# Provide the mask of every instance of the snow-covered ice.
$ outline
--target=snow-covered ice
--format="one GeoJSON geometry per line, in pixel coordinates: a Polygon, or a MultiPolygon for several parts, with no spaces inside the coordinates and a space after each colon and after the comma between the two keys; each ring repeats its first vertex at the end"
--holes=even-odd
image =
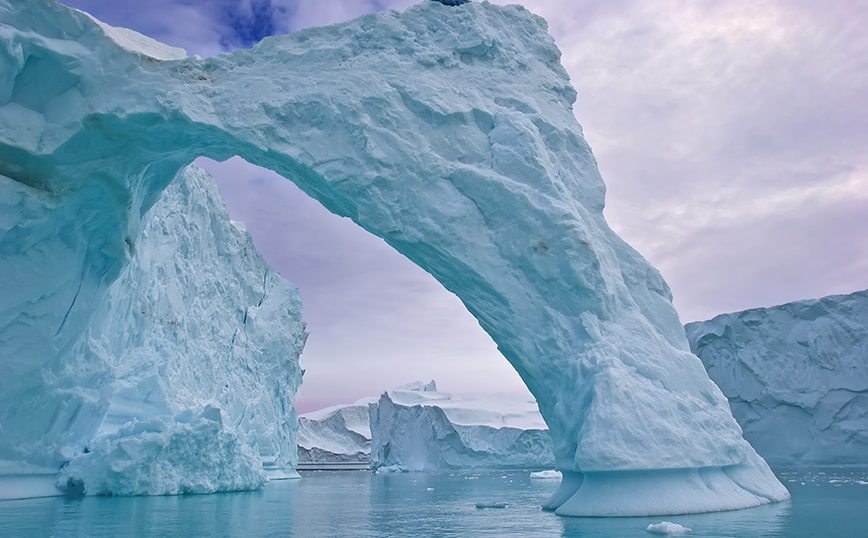
{"type": "Polygon", "coordinates": [[[800,301],[770,308],[762,308],[718,316],[708,321],[687,324],[686,328],[692,349],[704,362],[710,375],[729,399],[732,411],[744,430],[744,435],[769,463],[780,466],[868,464],[868,312],[868,290],[847,295],[836,295],[814,300],[800,301]]]}
{"type": "MultiPolygon", "coordinates": [[[[87,16],[49,0],[0,1],[0,180],[3,234],[0,243],[0,337],[5,371],[2,387],[0,459],[51,469],[72,458],[99,430],[94,420],[109,403],[100,351],[76,353],[115,283],[133,258],[144,216],[179,170],[201,155],[220,160],[236,155],[284,175],[334,213],[348,217],[398,250],[459,296],[526,383],[550,429],[557,468],[565,473],[560,489],[547,505],[565,515],[643,515],[733,509],[785,499],[789,495],[743,438],[726,400],[690,350],[666,284],[659,273],[610,229],[603,216],[605,186],[571,107],[577,97],[544,20],[521,7],[475,2],[454,6],[425,1],[402,12],[384,11],[340,24],[264,40],[255,47],[216,57],[166,60],[142,52],[156,47],[107,30],[87,16]]],[[[183,319],[190,326],[202,321],[196,316],[183,319]]]]}

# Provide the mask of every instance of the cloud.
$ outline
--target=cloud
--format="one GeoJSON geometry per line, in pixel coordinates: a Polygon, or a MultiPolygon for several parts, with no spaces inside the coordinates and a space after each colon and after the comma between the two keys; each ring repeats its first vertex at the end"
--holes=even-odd
{"type": "Polygon", "coordinates": [[[606,215],[613,227],[662,271],[673,289],[679,310],[685,319],[697,319],[727,310],[764,306],[831,293],[849,292],[868,287],[868,274],[856,270],[865,264],[864,236],[868,235],[868,213],[852,209],[864,206],[868,175],[868,111],[861,104],[868,89],[868,66],[857,59],[868,57],[868,40],[863,32],[868,16],[852,2],[815,3],[774,1],[698,2],[667,0],[653,3],[630,1],[594,8],[587,3],[526,2],[548,17],[579,96],[575,112],[597,157],[608,188],[606,215]]]}

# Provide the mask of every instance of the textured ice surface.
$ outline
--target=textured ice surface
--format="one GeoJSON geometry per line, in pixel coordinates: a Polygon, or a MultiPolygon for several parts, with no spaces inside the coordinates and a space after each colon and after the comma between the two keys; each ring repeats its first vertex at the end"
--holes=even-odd
{"type": "MultiPolygon", "coordinates": [[[[4,398],[3,433],[0,449],[4,460],[42,466],[53,474],[68,461],[57,484],[95,494],[150,494],[197,493],[259,488],[267,478],[295,476],[295,419],[292,403],[302,376],[297,362],[305,339],[298,291],[269,268],[258,255],[249,236],[231,223],[213,179],[194,165],[183,170],[144,217],[141,230],[129,244],[129,261],[108,289],[79,338],[59,354],[59,366],[39,372],[34,369],[14,379],[7,378],[4,393],[16,395],[20,401],[4,398]],[[19,389],[41,386],[37,395],[19,389]]],[[[25,496],[29,493],[4,488],[5,497],[25,496]]],[[[27,365],[20,355],[10,364],[23,369],[27,365]]]]}
{"type": "Polygon", "coordinates": [[[718,316],[709,321],[688,324],[686,328],[691,347],[707,366],[709,374],[728,397],[734,415],[744,429],[744,435],[770,464],[779,466],[812,465],[868,464],[868,290],[848,295],[838,295],[718,316]]]}
{"type": "Polygon", "coordinates": [[[179,170],[201,154],[220,161],[234,155],[282,174],[337,215],[349,217],[421,266],[462,300],[533,392],[551,432],[557,468],[566,473],[556,499],[594,497],[593,507],[576,502],[558,508],[563,515],[609,514],[612,502],[628,515],[730,509],[784,499],[788,494],[746,444],[723,396],[690,350],[663,277],[610,229],[603,217],[605,186],[571,109],[576,96],[545,22],[523,8],[475,2],[454,6],[425,1],[402,12],[386,11],[336,25],[268,39],[250,49],[206,59],[164,60],[129,50],[130,44],[84,15],[48,0],[0,1],[0,167],[4,230],[0,245],[0,343],[4,362],[1,458],[50,467],[68,459],[97,432],[91,416],[110,399],[101,390],[105,370],[100,359],[73,353],[134,253],[144,215],[179,170]],[[716,476],[704,488],[698,470],[716,476]]]}
{"type": "Polygon", "coordinates": [[[143,422],[134,421],[114,432],[91,442],[88,453],[75,458],[63,468],[58,478],[58,487],[97,495],[156,495],[208,493],[257,489],[268,481],[259,459],[250,446],[240,441],[238,437],[225,429],[219,408],[207,407],[197,416],[155,417],[143,422]]]}

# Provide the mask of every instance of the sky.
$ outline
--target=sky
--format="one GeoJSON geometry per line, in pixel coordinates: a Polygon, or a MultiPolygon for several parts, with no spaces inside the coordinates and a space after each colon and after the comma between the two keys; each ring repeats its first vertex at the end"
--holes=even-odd
{"type": "MultiPolygon", "coordinates": [[[[654,0],[527,0],[523,5],[547,19],[579,97],[573,108],[597,159],[608,190],[605,214],[611,226],[661,271],[672,289],[682,322],[709,319],[716,314],[868,289],[868,31],[868,10],[860,0],[654,0]]],[[[304,355],[306,374],[295,407],[302,412],[377,394],[410,381],[435,379],[440,390],[455,392],[521,392],[527,390],[462,304],[426,273],[350,221],[330,214],[283,178],[235,158],[221,164],[201,158],[197,162],[215,176],[233,219],[244,221],[267,262],[300,289],[310,334],[304,355]]],[[[415,2],[402,0],[66,0],[65,4],[87,11],[110,25],[129,28],[204,57],[253,45],[263,37],[336,22],[384,9],[403,9],[415,2]]]]}

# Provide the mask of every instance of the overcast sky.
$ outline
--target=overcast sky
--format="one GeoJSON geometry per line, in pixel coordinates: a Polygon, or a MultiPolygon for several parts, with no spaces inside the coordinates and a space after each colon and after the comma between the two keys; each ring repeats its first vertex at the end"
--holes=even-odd
{"type": "MultiPolygon", "coordinates": [[[[868,288],[868,25],[868,10],[860,0],[809,1],[805,0],[527,0],[524,5],[547,19],[579,96],[574,111],[596,156],[608,188],[606,216],[613,228],[661,270],[671,287],[683,322],[705,319],[721,313],[868,288]]],[[[305,353],[307,372],[296,406],[302,412],[375,394],[410,381],[436,379],[441,390],[457,392],[523,391],[521,382],[460,302],[427,274],[346,219],[334,217],[284,179],[235,158],[223,164],[199,160],[216,178],[233,218],[244,221],[269,264],[300,288],[310,335],[305,353]]],[[[111,25],[128,27],[194,54],[209,56],[253,44],[263,37],[336,22],[381,9],[402,9],[415,2],[404,0],[69,0],[64,3],[85,10],[111,25]]]]}

